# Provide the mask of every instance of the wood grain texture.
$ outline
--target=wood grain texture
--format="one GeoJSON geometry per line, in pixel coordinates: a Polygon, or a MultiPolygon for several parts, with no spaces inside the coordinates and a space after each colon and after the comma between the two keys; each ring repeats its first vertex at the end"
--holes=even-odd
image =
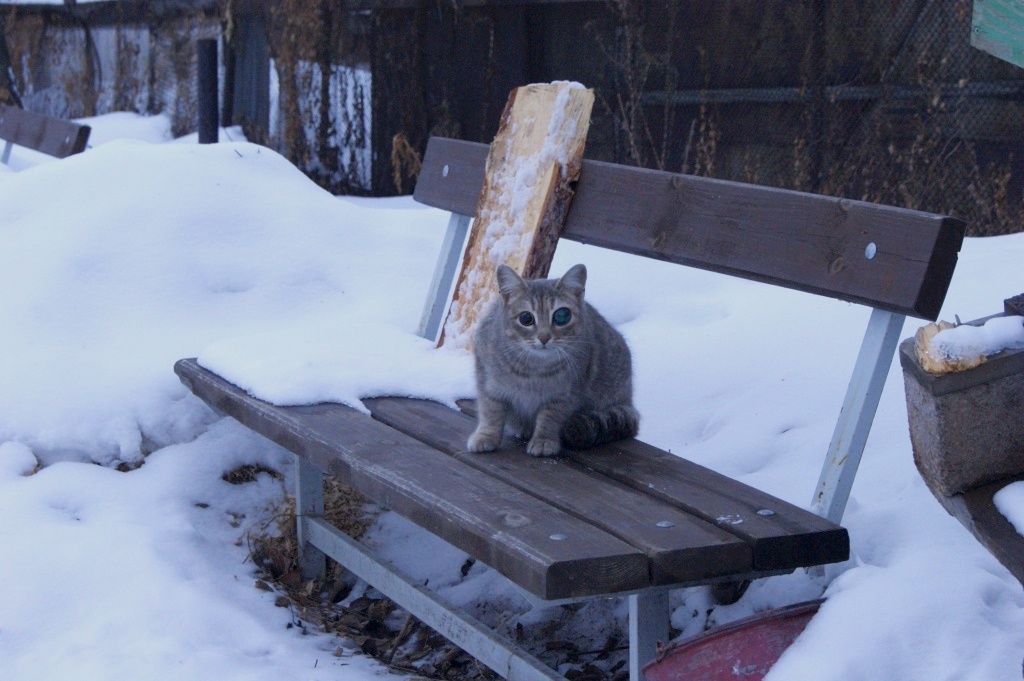
{"type": "Polygon", "coordinates": [[[190,390],[214,408],[305,459],[379,503],[386,506],[490,566],[535,595],[547,600],[570,598],[636,589],[650,585],[649,561],[643,553],[598,528],[577,519],[344,405],[325,404],[303,407],[278,407],[257,399],[190,360],[180,360],[174,370],[190,390]]]}
{"type": "Polygon", "coordinates": [[[994,503],[994,495],[1005,487],[1016,482],[1024,482],[1024,473],[995,483],[984,485],[951,497],[936,496],[949,513],[958,519],[992,555],[997,559],[1024,585],[1024,538],[999,510],[994,503]]]}
{"type": "Polygon", "coordinates": [[[591,450],[567,452],[573,460],[605,475],[677,505],[750,543],[753,551],[753,562],[755,570],[780,570],[843,561],[849,557],[849,538],[846,530],[808,511],[691,462],[636,440],[624,440],[591,450]]]}
{"type": "MultiPolygon", "coordinates": [[[[930,320],[936,318],[946,294],[966,228],[964,223],[951,217],[857,201],[585,160],[562,237],[603,247],[810,292],[930,320]],[[874,244],[874,257],[865,257],[869,244],[874,244]]],[[[434,138],[428,150],[415,198],[429,205],[471,214],[476,210],[467,197],[472,190],[459,191],[436,178],[438,166],[458,167],[458,178],[471,189],[482,175],[486,146],[434,138]]]]}
{"type": "Polygon", "coordinates": [[[489,148],[477,215],[469,236],[451,307],[439,343],[470,347],[476,323],[497,295],[494,273],[498,265],[505,264],[529,279],[546,277],[573,194],[573,186],[579,174],[594,96],[593,91],[568,83],[528,85],[514,89],[510,95],[495,137],[489,148]]]}
{"type": "Polygon", "coordinates": [[[1004,300],[1004,313],[1007,315],[1024,316],[1024,293],[1020,294],[1004,300]]]}
{"type": "Polygon", "coordinates": [[[538,458],[527,455],[522,443],[507,441],[500,450],[485,455],[465,451],[465,444],[475,425],[472,417],[434,402],[404,398],[377,398],[364,401],[374,418],[475,468],[582,520],[595,525],[644,552],[651,559],[652,583],[659,585],[709,581],[715,578],[753,573],[752,548],[743,540],[662,500],[648,496],[563,458],[538,458]]]}
{"type": "MultiPolygon", "coordinates": [[[[842,561],[849,557],[849,536],[845,529],[811,512],[689,461],[635,439],[628,439],[584,451],[566,451],[565,455],[577,464],[687,512],[745,541],[751,546],[754,570],[774,571],[842,561]]],[[[458,405],[469,414],[475,414],[475,402],[463,399],[458,405]]]]}
{"type": "Polygon", "coordinates": [[[466,142],[440,137],[430,137],[414,192],[414,199],[420,203],[475,218],[483,185],[488,149],[487,144],[466,142]]]}
{"type": "Polygon", "coordinates": [[[63,158],[83,151],[86,147],[91,130],[89,126],[26,111],[15,107],[0,105],[0,139],[59,158],[63,158]]]}

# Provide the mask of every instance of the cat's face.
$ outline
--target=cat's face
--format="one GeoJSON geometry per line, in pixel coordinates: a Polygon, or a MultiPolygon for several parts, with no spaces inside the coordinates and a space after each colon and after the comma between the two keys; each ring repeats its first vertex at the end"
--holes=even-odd
{"type": "Polygon", "coordinates": [[[501,265],[498,270],[498,279],[504,315],[506,339],[519,349],[524,350],[537,357],[555,359],[561,354],[558,350],[567,350],[577,339],[582,319],[584,290],[587,272],[583,265],[576,265],[559,280],[524,281],[510,268],[501,265]]]}

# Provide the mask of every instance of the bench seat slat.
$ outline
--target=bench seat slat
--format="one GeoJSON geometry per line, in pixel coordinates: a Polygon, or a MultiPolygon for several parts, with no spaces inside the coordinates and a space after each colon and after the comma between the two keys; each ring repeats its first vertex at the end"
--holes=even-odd
{"type": "MultiPolygon", "coordinates": [[[[833,297],[915,317],[937,318],[965,231],[963,222],[946,216],[852,200],[585,160],[562,237],[608,248],[833,297]],[[874,257],[865,257],[869,244],[875,244],[874,257]]],[[[440,138],[431,138],[414,195],[422,203],[468,215],[475,214],[486,161],[487,145],[440,138]]]]}
{"type": "Polygon", "coordinates": [[[726,530],[744,538],[752,544],[755,570],[780,570],[843,561],[849,557],[849,537],[845,529],[815,514],[692,462],[637,440],[625,440],[587,451],[568,452],[572,459],[626,484],[635,485],[653,495],[679,505],[726,530]]]}
{"type": "MultiPolygon", "coordinates": [[[[843,561],[849,557],[849,536],[844,528],[805,509],[801,508],[688,460],[666,452],[636,439],[627,439],[584,451],[569,450],[563,453],[572,461],[648,495],[674,505],[742,539],[752,547],[754,571],[775,571],[843,561]],[[757,511],[771,511],[770,516],[757,511]]],[[[459,407],[469,415],[476,415],[475,400],[460,400],[459,407]]]]}
{"type": "Polygon", "coordinates": [[[16,107],[0,105],[0,139],[59,158],[63,158],[84,151],[91,131],[89,126],[26,111],[16,107]]]}
{"type": "Polygon", "coordinates": [[[651,558],[652,582],[656,585],[677,584],[752,573],[752,549],[745,541],[663,501],[650,497],[562,458],[538,458],[527,455],[521,443],[506,443],[500,451],[484,454],[465,452],[465,444],[476,423],[472,417],[435,402],[405,398],[376,398],[364,400],[374,418],[473,467],[601,528],[645,552],[651,558]]]}
{"type": "Polygon", "coordinates": [[[242,424],[304,458],[322,470],[409,519],[494,568],[531,593],[552,600],[634,590],[650,586],[648,559],[643,553],[616,538],[390,428],[366,415],[343,405],[323,404],[306,407],[277,407],[257,399],[190,360],[180,360],[174,370],[193,393],[218,410],[239,420],[242,424]],[[552,540],[552,535],[563,535],[565,540],[552,540]]]}

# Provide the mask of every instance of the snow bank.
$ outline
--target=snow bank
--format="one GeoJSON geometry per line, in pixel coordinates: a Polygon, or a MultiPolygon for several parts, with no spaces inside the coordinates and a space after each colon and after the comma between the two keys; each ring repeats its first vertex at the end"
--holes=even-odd
{"type": "MultiPolygon", "coordinates": [[[[8,175],[0,186],[0,289],[15,293],[0,298],[0,353],[18,360],[0,363],[0,440],[18,440],[31,446],[45,461],[87,457],[100,462],[138,461],[144,452],[195,437],[212,418],[209,410],[188,398],[170,369],[176,359],[210,349],[209,364],[259,395],[281,400],[302,392],[306,401],[332,397],[353,402],[370,377],[387,377],[387,366],[427,366],[422,345],[411,334],[421,304],[418,291],[431,269],[429,253],[436,250],[444,217],[433,211],[402,208],[371,211],[329,196],[273,151],[246,143],[199,146],[112,142],[75,157],[8,175]],[[372,254],[380,241],[408,244],[385,263],[372,254]],[[350,380],[334,394],[326,387],[332,365],[350,380]],[[364,359],[354,364],[345,359],[349,354],[364,359]],[[256,365],[272,376],[268,382],[256,365]]],[[[412,391],[429,396],[435,387],[444,399],[465,395],[471,386],[468,365],[460,372],[448,361],[439,361],[449,380],[412,391]]]]}
{"type": "Polygon", "coordinates": [[[57,679],[146,679],[152,681],[320,679],[378,679],[380,667],[368,658],[334,655],[341,642],[326,636],[303,636],[289,609],[274,607],[275,594],[253,588],[252,566],[245,563],[244,533],[251,521],[269,515],[268,503],[281,495],[281,483],[265,474],[255,483],[231,486],[220,477],[238,463],[258,463],[281,470],[287,462],[285,453],[225,419],[192,443],[167,447],[151,455],[143,468],[124,474],[109,468],[66,462],[50,466],[29,477],[22,477],[29,455],[23,445],[0,444],[0,536],[6,558],[0,564],[0,677],[13,681],[51,681],[57,679]]]}
{"type": "MultiPolygon", "coordinates": [[[[261,465],[290,474],[288,455],[228,420],[218,419],[179,385],[171,367],[177,358],[193,356],[259,395],[290,403],[373,394],[424,394],[447,401],[472,391],[469,355],[432,351],[413,335],[448,216],[416,207],[408,200],[341,200],[325,194],[273,152],[244,142],[210,146],[112,141],[73,158],[0,175],[0,520],[0,678],[21,681],[61,679],[359,679],[388,674],[361,656],[334,657],[337,638],[299,635],[287,610],[273,607],[273,595],[254,589],[241,535],[284,495],[281,483],[265,475],[246,485],[228,485],[220,476],[240,464],[261,465]],[[144,465],[126,474],[90,464],[138,460],[148,451],[144,465]]],[[[587,298],[621,329],[632,347],[644,439],[797,504],[809,503],[869,313],[857,306],[565,242],[551,267],[556,274],[581,261],[589,267],[587,298]]],[[[713,608],[705,588],[674,593],[673,623],[687,634],[757,612],[826,594],[826,604],[769,678],[847,681],[984,681],[1019,678],[1024,640],[1024,596],[1020,584],[932,499],[913,465],[900,370],[893,365],[844,521],[851,534],[853,558],[818,577],[802,572],[756,582],[735,606],[713,608]]],[[[465,556],[387,513],[369,534],[400,566],[505,626],[547,627],[558,616],[560,638],[596,639],[624,625],[622,603],[599,600],[579,610],[520,614],[525,606],[493,572],[478,564],[461,576],[465,556]]],[[[1018,290],[1024,235],[966,240],[943,314],[969,319],[987,316],[1018,290]]]]}

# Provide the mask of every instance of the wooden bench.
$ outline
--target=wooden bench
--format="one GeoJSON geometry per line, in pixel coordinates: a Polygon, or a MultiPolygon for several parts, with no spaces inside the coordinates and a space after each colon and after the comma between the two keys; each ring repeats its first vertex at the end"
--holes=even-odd
{"type": "Polygon", "coordinates": [[[91,130],[89,126],[24,110],[6,105],[0,105],[0,140],[6,142],[0,156],[0,162],[8,166],[13,146],[18,145],[62,159],[85,150],[91,130]]]}
{"type": "MultiPolygon", "coordinates": [[[[547,460],[529,457],[520,443],[486,455],[466,453],[465,442],[474,425],[472,402],[458,411],[427,401],[391,398],[365,400],[372,417],[336,404],[281,408],[256,399],[188,359],[174,366],[185,385],[210,405],[297,454],[299,527],[303,566],[309,576],[321,571],[326,553],[503,676],[516,679],[561,679],[555,672],[466,615],[456,611],[322,520],[322,474],[333,475],[497,570],[534,597],[548,603],[626,594],[630,605],[630,674],[639,680],[641,666],[655,655],[656,641],[668,639],[668,590],[686,585],[733,583],[848,559],[849,537],[839,523],[906,314],[934,320],[942,304],[964,235],[964,224],[948,217],[851,201],[585,160],[561,237],[651,258],[710,270],[871,306],[873,312],[813,501],[814,513],[634,439],[547,460]]],[[[425,314],[424,336],[436,338],[441,315],[436,312],[450,289],[468,224],[478,205],[488,146],[435,137],[429,143],[414,196],[419,202],[453,212],[425,314]]]]}

